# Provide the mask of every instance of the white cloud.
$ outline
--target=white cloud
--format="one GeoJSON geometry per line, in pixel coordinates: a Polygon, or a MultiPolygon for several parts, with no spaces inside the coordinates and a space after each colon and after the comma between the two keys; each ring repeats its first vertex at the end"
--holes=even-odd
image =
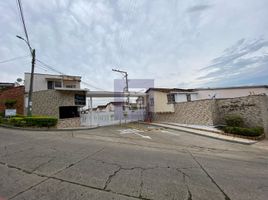
{"type": "MultiPolygon", "coordinates": [[[[213,60],[223,54],[224,49],[229,48],[241,38],[249,39],[262,37],[264,41],[268,40],[268,15],[266,11],[268,4],[266,0],[257,0],[253,2],[249,0],[238,0],[229,4],[225,0],[211,1],[195,1],[157,0],[153,1],[139,0],[62,0],[58,1],[52,0],[45,1],[41,0],[23,0],[26,24],[28,28],[32,46],[37,49],[37,57],[65,73],[77,75],[82,75],[85,80],[101,88],[113,90],[113,79],[121,77],[117,74],[112,72],[111,68],[118,68],[128,71],[130,78],[155,78],[156,86],[177,87],[189,87],[214,84],[223,85],[227,84],[224,76],[211,77],[205,76],[212,73],[219,73],[229,65],[216,65],[213,60]],[[200,71],[200,69],[215,64],[207,71],[200,71]]],[[[0,6],[0,12],[4,14],[0,21],[0,25],[4,31],[0,35],[0,61],[17,56],[25,55],[28,50],[24,43],[16,38],[15,35],[23,35],[21,24],[18,17],[18,11],[14,1],[1,1],[0,6]]],[[[266,61],[266,48],[261,48],[257,51],[251,52],[233,61],[236,66],[245,65],[235,72],[242,74],[246,78],[238,80],[236,76],[229,77],[235,79],[234,84],[244,84],[258,82],[256,78],[267,72],[264,68],[266,61]],[[251,65],[247,65],[250,60],[251,65]]],[[[30,65],[21,61],[0,65],[1,72],[0,77],[1,81],[13,81],[15,77],[22,76],[24,71],[30,71],[30,65]],[[13,65],[17,70],[12,70],[13,65]]],[[[238,52],[236,44],[233,51],[238,52]]],[[[37,68],[40,73],[45,71],[37,68]]]]}

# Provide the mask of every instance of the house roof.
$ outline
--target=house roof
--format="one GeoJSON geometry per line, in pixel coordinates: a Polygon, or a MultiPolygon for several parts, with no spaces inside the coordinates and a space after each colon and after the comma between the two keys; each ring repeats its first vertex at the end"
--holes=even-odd
{"type": "Polygon", "coordinates": [[[175,92],[191,92],[195,90],[193,89],[188,89],[174,88],[150,88],[148,89],[147,89],[145,93],[148,93],[150,91],[157,91],[166,93],[175,92]]]}
{"type": "Polygon", "coordinates": [[[12,83],[4,82],[0,82],[0,86],[3,87],[3,86],[6,87],[12,87],[16,84],[12,83]]]}
{"type": "Polygon", "coordinates": [[[84,89],[72,88],[65,88],[55,87],[54,90],[61,91],[66,91],[81,92],[88,92],[89,90],[88,89],[84,89]]]}
{"type": "Polygon", "coordinates": [[[268,88],[268,85],[253,85],[251,86],[240,86],[226,87],[222,87],[208,88],[210,87],[206,88],[196,88],[196,90],[213,90],[228,89],[239,89],[254,88],[268,88]]]}
{"type": "Polygon", "coordinates": [[[102,109],[107,107],[105,106],[107,105],[100,105],[96,107],[102,109]]]}
{"type": "MultiPolygon", "coordinates": [[[[45,74],[41,73],[34,73],[34,75],[41,75],[46,76],[61,77],[73,77],[81,79],[81,76],[71,75],[64,75],[58,74],[60,75],[53,74],[49,74],[43,73],[45,74]]],[[[30,74],[32,73],[26,72],[24,73],[26,74],[30,74]]]]}
{"type": "Polygon", "coordinates": [[[124,105],[126,103],[122,101],[120,102],[111,102],[107,103],[107,105],[111,104],[116,105],[124,105]]]}
{"type": "Polygon", "coordinates": [[[148,93],[150,91],[156,91],[168,93],[173,92],[194,92],[200,90],[212,90],[229,89],[237,89],[254,88],[268,88],[268,85],[254,85],[252,86],[241,86],[227,87],[223,87],[207,88],[199,88],[189,89],[173,88],[150,88],[145,92],[148,93]]]}

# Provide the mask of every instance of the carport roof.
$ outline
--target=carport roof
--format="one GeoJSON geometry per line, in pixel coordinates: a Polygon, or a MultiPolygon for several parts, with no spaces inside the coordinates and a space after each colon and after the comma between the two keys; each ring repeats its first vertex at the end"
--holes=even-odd
{"type": "Polygon", "coordinates": [[[127,93],[121,92],[105,91],[88,91],[87,93],[87,97],[127,97],[127,96],[131,97],[135,97],[146,96],[146,93],[136,92],[131,92],[127,93]]]}

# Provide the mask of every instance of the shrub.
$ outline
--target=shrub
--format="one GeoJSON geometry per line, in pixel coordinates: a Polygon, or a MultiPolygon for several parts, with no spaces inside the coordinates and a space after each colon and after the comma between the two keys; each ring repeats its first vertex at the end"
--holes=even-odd
{"type": "Polygon", "coordinates": [[[26,123],[29,126],[46,127],[51,127],[56,125],[58,120],[56,119],[58,118],[50,117],[45,117],[39,116],[41,117],[25,117],[26,123]]]}
{"type": "Polygon", "coordinates": [[[25,126],[26,124],[26,122],[23,117],[11,117],[8,121],[9,123],[15,126],[25,126]]]}
{"type": "Polygon", "coordinates": [[[227,126],[223,128],[224,132],[225,132],[238,135],[254,137],[257,137],[263,134],[264,131],[262,127],[249,128],[235,127],[227,126]]]}
{"type": "Polygon", "coordinates": [[[35,127],[52,127],[56,125],[58,120],[58,119],[53,117],[39,116],[34,116],[32,117],[12,117],[9,119],[9,123],[15,126],[35,127]]]}
{"type": "Polygon", "coordinates": [[[229,115],[225,117],[225,121],[227,125],[227,126],[236,127],[243,127],[244,123],[243,119],[239,116],[237,115],[229,115]]]}

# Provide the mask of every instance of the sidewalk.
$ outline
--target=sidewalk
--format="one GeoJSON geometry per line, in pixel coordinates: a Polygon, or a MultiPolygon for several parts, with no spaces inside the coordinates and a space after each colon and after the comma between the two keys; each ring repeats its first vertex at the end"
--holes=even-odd
{"type": "Polygon", "coordinates": [[[257,143],[259,141],[247,139],[236,137],[225,135],[219,134],[222,132],[221,131],[211,126],[207,126],[191,125],[182,124],[165,122],[157,123],[153,122],[149,124],[151,125],[158,126],[175,130],[182,131],[189,133],[206,137],[210,137],[210,138],[222,140],[230,142],[240,143],[241,144],[245,144],[249,145],[257,143]]]}

